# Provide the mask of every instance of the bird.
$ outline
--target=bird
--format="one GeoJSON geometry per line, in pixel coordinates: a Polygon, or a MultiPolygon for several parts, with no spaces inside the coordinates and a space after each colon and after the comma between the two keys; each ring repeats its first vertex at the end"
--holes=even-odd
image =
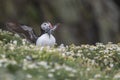
{"type": "Polygon", "coordinates": [[[7,30],[9,30],[11,32],[16,33],[21,36],[25,38],[27,38],[25,39],[31,43],[35,43],[36,46],[40,46],[43,47],[48,46],[52,47],[56,44],[56,40],[52,33],[54,32],[59,25],[59,24],[54,25],[54,26],[48,21],[45,22],[43,22],[40,26],[41,33],[40,36],[37,36],[33,28],[29,26],[25,25],[22,25],[17,23],[11,22],[7,22],[6,25],[7,30]]]}
{"type": "Polygon", "coordinates": [[[54,26],[52,26],[50,22],[45,22],[41,24],[41,33],[42,31],[40,38],[39,36],[36,42],[36,45],[39,46],[48,46],[52,47],[56,44],[56,40],[54,36],[52,34],[53,30],[54,32],[55,30],[58,26],[58,24],[54,26]]]}

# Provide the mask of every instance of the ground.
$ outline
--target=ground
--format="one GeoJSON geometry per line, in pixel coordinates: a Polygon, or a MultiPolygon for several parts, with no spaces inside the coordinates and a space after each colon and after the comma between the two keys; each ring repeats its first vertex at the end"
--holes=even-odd
{"type": "Polygon", "coordinates": [[[33,44],[28,43],[25,39],[21,39],[17,34],[13,34],[9,32],[0,30],[0,76],[0,80],[120,80],[120,44],[114,44],[111,42],[107,43],[109,44],[96,43],[96,45],[92,45],[84,44],[86,45],[75,46],[74,44],[66,46],[64,46],[64,44],[59,45],[61,46],[56,46],[52,48],[48,47],[37,47],[33,44]]]}

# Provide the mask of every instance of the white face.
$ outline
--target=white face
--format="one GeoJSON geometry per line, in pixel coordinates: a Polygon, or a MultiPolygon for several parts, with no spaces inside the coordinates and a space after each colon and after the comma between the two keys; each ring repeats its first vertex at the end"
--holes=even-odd
{"type": "Polygon", "coordinates": [[[46,30],[51,28],[51,24],[49,22],[45,22],[41,24],[41,26],[42,30],[46,30]]]}

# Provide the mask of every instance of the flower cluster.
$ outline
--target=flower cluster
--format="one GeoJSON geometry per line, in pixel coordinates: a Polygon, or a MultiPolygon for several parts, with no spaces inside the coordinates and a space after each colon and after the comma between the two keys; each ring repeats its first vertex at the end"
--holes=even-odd
{"type": "Polygon", "coordinates": [[[73,45],[73,44],[68,46],[64,46],[64,44],[59,45],[61,46],[55,47],[38,47],[33,44],[29,44],[25,39],[20,39],[20,38],[16,33],[13,37],[13,34],[5,31],[1,31],[0,29],[0,52],[0,80],[6,79],[7,75],[11,80],[15,79],[22,80],[30,80],[28,79],[35,80],[75,80],[102,80],[100,79],[109,80],[119,80],[120,78],[120,44],[114,44],[110,42],[108,44],[96,43],[96,45],[87,45],[89,44],[77,46],[73,45]],[[12,38],[10,37],[8,36],[12,36],[12,38]],[[1,76],[5,76],[3,77],[1,77],[1,76]]]}

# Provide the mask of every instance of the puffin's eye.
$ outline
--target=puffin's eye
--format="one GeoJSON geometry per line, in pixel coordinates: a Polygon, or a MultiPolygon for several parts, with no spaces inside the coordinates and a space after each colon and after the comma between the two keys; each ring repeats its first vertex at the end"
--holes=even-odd
{"type": "Polygon", "coordinates": [[[46,25],[48,24],[43,24],[46,25]]]}

